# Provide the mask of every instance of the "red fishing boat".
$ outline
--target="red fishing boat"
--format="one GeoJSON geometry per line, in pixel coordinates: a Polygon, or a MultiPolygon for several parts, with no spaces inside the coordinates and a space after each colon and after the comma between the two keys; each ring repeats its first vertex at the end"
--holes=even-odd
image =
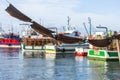
{"type": "Polygon", "coordinates": [[[1,29],[0,33],[1,31],[0,36],[0,47],[9,47],[20,48],[20,36],[19,35],[9,31],[10,32],[6,33],[2,30],[2,27],[1,29]]]}

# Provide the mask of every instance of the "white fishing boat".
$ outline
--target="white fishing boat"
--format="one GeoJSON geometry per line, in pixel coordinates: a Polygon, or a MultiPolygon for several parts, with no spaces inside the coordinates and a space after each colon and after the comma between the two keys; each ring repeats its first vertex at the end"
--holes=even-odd
{"type": "Polygon", "coordinates": [[[57,52],[59,53],[63,52],[61,53],[74,53],[75,51],[75,47],[79,47],[82,43],[83,44],[85,43],[81,42],[84,38],[85,37],[81,36],[81,34],[77,29],[76,31],[75,27],[71,26],[69,22],[70,22],[70,18],[68,16],[68,23],[66,27],[64,27],[64,31],[59,33],[59,37],[60,35],[62,37],[59,42],[60,42],[59,46],[58,44],[56,48],[57,48],[57,52]],[[69,38],[67,40],[67,37],[71,37],[69,38]],[[61,41],[62,40],[64,41],[61,41]]]}

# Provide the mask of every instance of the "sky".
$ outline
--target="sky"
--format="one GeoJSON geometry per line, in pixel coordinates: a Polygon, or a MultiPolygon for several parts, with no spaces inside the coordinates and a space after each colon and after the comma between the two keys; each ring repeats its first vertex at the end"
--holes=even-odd
{"type": "MultiPolygon", "coordinates": [[[[70,23],[71,26],[73,26],[79,31],[83,34],[87,33],[86,32],[83,25],[83,22],[85,22],[88,29],[89,29],[88,17],[92,18],[91,19],[92,29],[94,31],[96,26],[100,26],[99,25],[106,27],[110,30],[116,31],[120,31],[120,9],[119,11],[120,5],[120,0],[8,0],[11,4],[12,4],[19,10],[26,15],[44,26],[48,28],[51,27],[57,27],[58,31],[63,31],[63,26],[66,26],[67,24],[67,16],[69,16],[71,18],[70,23]]],[[[5,10],[8,6],[9,5],[6,1],[6,0],[0,0],[0,27],[1,25],[3,29],[7,31],[7,30],[11,29],[12,26],[14,30],[12,31],[21,33],[23,29],[24,28],[28,26],[22,26],[19,24],[26,23],[15,18],[10,16],[5,10]]]]}

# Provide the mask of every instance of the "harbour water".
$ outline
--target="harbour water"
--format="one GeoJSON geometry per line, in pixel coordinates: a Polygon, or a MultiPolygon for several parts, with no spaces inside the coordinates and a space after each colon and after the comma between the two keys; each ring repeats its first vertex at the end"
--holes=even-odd
{"type": "Polygon", "coordinates": [[[85,57],[66,57],[62,57],[55,59],[53,59],[41,57],[27,58],[23,57],[20,49],[0,49],[0,80],[119,80],[120,78],[120,64],[117,60],[116,62],[114,61],[107,62],[101,61],[89,60],[85,57]]]}

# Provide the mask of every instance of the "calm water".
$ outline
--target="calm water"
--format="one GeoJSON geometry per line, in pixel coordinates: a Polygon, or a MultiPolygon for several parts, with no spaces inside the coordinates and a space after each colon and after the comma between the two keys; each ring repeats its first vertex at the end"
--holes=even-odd
{"type": "Polygon", "coordinates": [[[87,58],[79,57],[66,57],[55,59],[36,58],[24,58],[21,54],[21,50],[19,49],[0,49],[0,80],[120,80],[120,67],[119,62],[108,62],[98,61],[88,60],[87,58]]]}

